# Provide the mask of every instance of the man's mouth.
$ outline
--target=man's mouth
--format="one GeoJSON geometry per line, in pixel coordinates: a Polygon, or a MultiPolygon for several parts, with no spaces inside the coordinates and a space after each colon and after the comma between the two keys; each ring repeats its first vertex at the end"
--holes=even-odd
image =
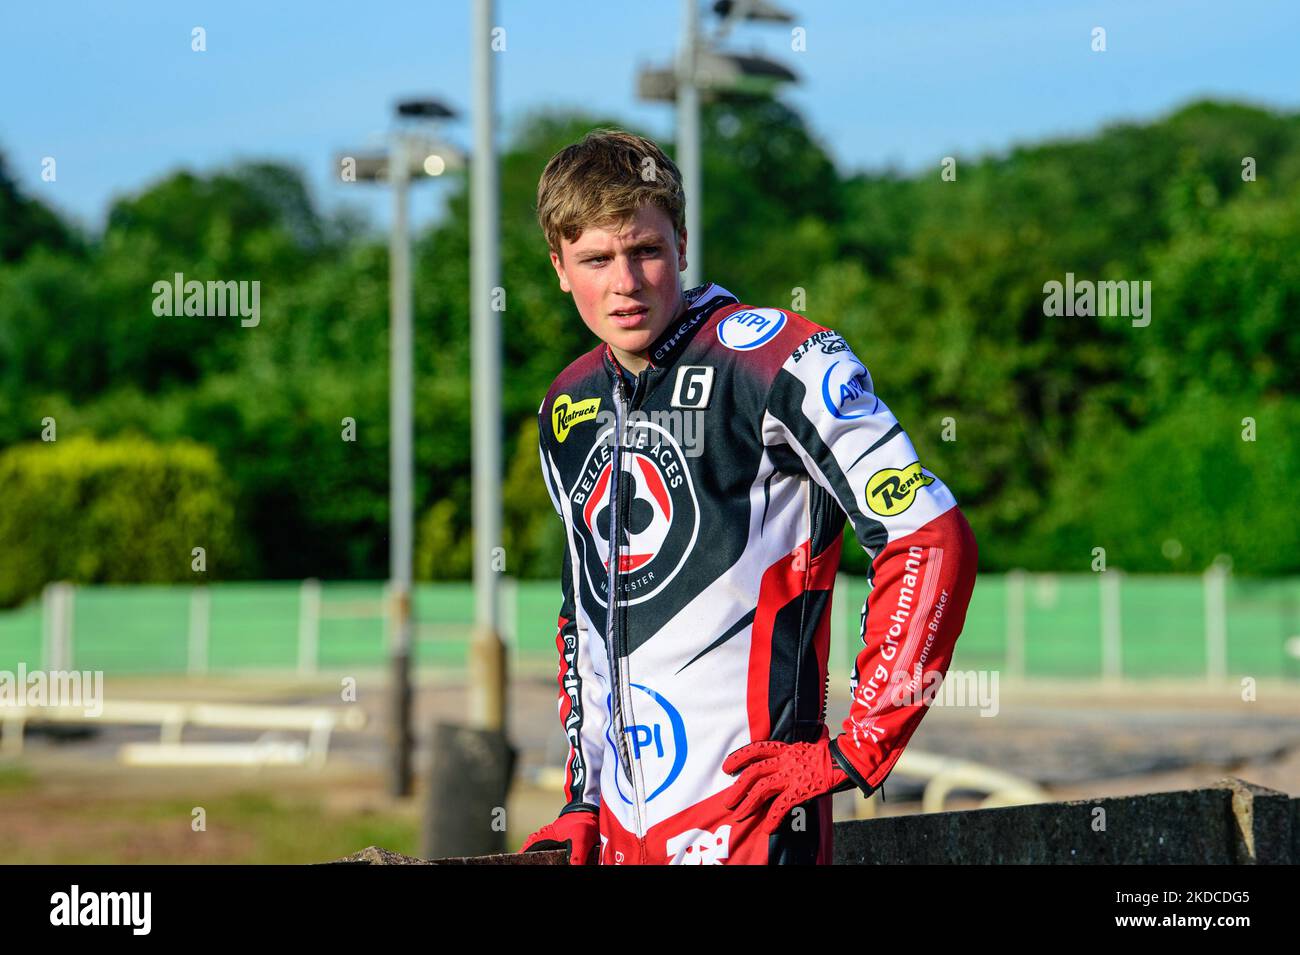
{"type": "Polygon", "coordinates": [[[624,308],[609,313],[610,321],[618,327],[626,329],[635,329],[643,326],[642,320],[648,313],[648,306],[639,306],[634,308],[624,308]]]}

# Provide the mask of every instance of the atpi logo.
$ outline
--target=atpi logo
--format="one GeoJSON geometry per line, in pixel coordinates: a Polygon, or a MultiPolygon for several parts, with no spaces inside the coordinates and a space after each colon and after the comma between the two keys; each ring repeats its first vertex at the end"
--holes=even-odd
{"type": "MultiPolygon", "coordinates": [[[[624,727],[632,757],[647,788],[646,802],[650,801],[666,790],[679,776],[685,763],[688,747],[686,730],[683,719],[678,710],[660,694],[644,685],[634,683],[630,686],[638,692],[632,709],[644,722],[624,727]]],[[[611,734],[613,730],[612,695],[607,694],[606,703],[610,718],[605,739],[614,751],[615,779],[620,798],[630,805],[632,786],[626,778],[611,734]]]]}
{"type": "Polygon", "coordinates": [[[826,408],[834,417],[846,420],[864,417],[874,413],[879,402],[871,390],[871,379],[864,365],[854,357],[834,360],[824,374],[822,386],[822,396],[826,408]]]}
{"type": "Polygon", "coordinates": [[[730,349],[741,351],[750,350],[760,347],[769,341],[781,330],[786,320],[786,314],[778,309],[768,308],[759,308],[739,312],[729,316],[717,325],[717,335],[720,342],[730,349]]]}
{"type": "Polygon", "coordinates": [[[580,476],[569,495],[578,541],[585,553],[581,563],[592,593],[602,606],[607,604],[609,562],[617,555],[622,597],[629,606],[650,598],[676,576],[694,547],[700,524],[699,510],[688,464],[671,432],[653,421],[641,418],[626,423],[626,445],[620,449],[619,497],[623,500],[616,540],[610,541],[613,532],[612,487],[614,480],[610,429],[599,435],[588,456],[580,476]],[[587,548],[593,548],[599,563],[586,557],[587,548]]]}
{"type": "Polygon", "coordinates": [[[918,461],[902,469],[887,468],[876,472],[868,481],[866,487],[866,499],[870,509],[881,516],[894,516],[908,509],[914,501],[917,490],[934,482],[934,477],[924,473],[918,461]]]}
{"type": "Polygon", "coordinates": [[[599,396],[575,402],[568,394],[561,394],[556,397],[552,407],[552,420],[554,433],[557,440],[563,444],[570,428],[585,421],[593,419],[597,416],[600,400],[599,396]]]}

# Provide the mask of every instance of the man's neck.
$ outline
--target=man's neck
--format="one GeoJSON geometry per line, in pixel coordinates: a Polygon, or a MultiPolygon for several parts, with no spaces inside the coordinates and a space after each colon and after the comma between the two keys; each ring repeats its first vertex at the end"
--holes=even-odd
{"type": "Polygon", "coordinates": [[[638,353],[631,353],[624,351],[616,346],[610,345],[611,351],[619,364],[633,375],[637,375],[648,366],[648,352],[638,353]]]}

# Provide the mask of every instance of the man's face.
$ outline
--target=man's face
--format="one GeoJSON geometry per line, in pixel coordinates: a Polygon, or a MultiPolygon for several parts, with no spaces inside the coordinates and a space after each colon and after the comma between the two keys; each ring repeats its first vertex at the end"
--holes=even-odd
{"type": "Polygon", "coordinates": [[[684,299],[678,274],[686,267],[686,233],[674,241],[674,231],[668,216],[656,206],[646,203],[617,233],[591,225],[574,243],[561,238],[561,255],[550,253],[562,290],[573,295],[576,306],[585,324],[601,339],[610,344],[620,359],[629,354],[644,358],[649,346],[679,314],[684,299]]]}

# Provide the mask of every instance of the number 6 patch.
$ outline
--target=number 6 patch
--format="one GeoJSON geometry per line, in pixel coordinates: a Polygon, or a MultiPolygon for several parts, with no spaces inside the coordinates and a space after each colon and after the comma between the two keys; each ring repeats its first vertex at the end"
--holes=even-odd
{"type": "Polygon", "coordinates": [[[710,366],[681,366],[678,372],[671,401],[671,407],[690,409],[702,409],[707,407],[713,382],[714,368],[710,366]]]}

